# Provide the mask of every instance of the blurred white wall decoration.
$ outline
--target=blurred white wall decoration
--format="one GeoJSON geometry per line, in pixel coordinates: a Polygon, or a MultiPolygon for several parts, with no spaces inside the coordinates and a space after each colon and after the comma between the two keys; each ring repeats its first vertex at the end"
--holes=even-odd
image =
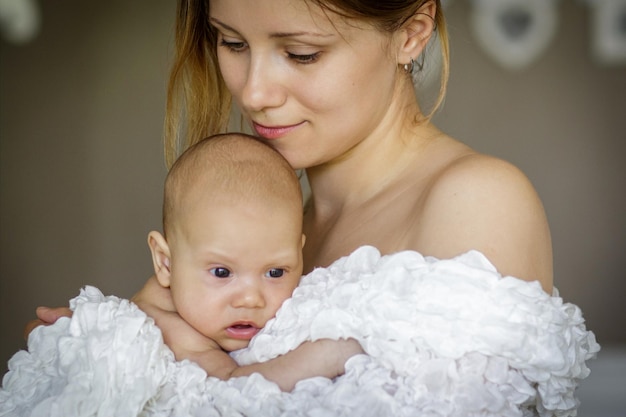
{"type": "Polygon", "coordinates": [[[10,42],[19,44],[27,42],[34,38],[39,31],[40,21],[40,15],[38,6],[35,0],[0,0],[0,31],[4,39],[10,42]]]}
{"type": "Polygon", "coordinates": [[[490,57],[503,67],[514,70],[524,69],[534,62],[545,51],[555,35],[558,24],[556,0],[471,0],[472,5],[471,20],[470,24],[474,35],[478,43],[490,57]]]}
{"type": "Polygon", "coordinates": [[[591,19],[592,53],[595,59],[602,64],[617,65],[622,65],[626,64],[626,0],[585,0],[589,5],[591,9],[591,19]]]}

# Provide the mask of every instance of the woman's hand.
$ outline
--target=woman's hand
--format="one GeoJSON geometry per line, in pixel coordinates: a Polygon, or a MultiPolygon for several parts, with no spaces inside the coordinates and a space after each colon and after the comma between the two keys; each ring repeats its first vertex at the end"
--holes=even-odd
{"type": "Polygon", "coordinates": [[[50,325],[56,322],[59,318],[64,317],[72,317],[72,311],[67,307],[62,307],[52,308],[41,306],[36,309],[36,315],[38,318],[27,323],[24,330],[24,338],[27,340],[29,336],[33,329],[41,325],[50,325]]]}

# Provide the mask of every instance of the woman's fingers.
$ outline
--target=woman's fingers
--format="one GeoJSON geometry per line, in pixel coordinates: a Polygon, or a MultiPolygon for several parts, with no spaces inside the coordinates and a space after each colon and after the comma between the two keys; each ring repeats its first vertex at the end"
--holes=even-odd
{"type": "Polygon", "coordinates": [[[41,325],[49,325],[55,323],[59,318],[64,317],[71,317],[72,311],[67,307],[59,307],[55,308],[43,307],[38,307],[36,310],[37,319],[29,321],[26,325],[24,331],[24,337],[27,341],[29,335],[33,329],[41,325]]]}
{"type": "Polygon", "coordinates": [[[72,317],[72,311],[67,307],[61,307],[51,308],[42,306],[36,309],[36,314],[39,319],[46,324],[52,324],[56,322],[59,318],[64,317],[72,317]]]}
{"type": "Polygon", "coordinates": [[[33,329],[41,325],[48,324],[38,319],[34,320],[32,320],[27,323],[25,327],[23,335],[25,340],[28,340],[28,336],[29,336],[33,329]]]}

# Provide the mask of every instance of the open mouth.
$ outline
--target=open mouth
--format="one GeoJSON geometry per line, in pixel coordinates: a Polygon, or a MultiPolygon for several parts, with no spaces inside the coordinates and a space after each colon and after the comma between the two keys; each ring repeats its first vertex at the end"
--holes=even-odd
{"type": "Polygon", "coordinates": [[[237,339],[242,339],[249,340],[261,330],[252,323],[236,323],[226,328],[226,333],[231,337],[237,339]]]}

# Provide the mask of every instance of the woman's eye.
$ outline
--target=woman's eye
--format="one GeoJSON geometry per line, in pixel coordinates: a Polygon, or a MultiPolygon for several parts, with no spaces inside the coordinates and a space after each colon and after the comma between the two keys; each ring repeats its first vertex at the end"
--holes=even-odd
{"type": "Polygon", "coordinates": [[[268,271],[267,270],[266,276],[270,278],[279,278],[283,276],[285,272],[284,269],[278,268],[273,268],[268,271]]]}
{"type": "Polygon", "coordinates": [[[242,52],[246,47],[246,43],[244,42],[226,41],[225,39],[221,39],[220,42],[220,46],[224,47],[233,52],[242,52]]]}
{"type": "Polygon", "coordinates": [[[209,272],[213,275],[218,278],[227,278],[231,276],[231,272],[229,269],[222,267],[217,267],[209,270],[209,272]]]}
{"type": "Polygon", "coordinates": [[[296,61],[297,63],[304,64],[311,64],[315,62],[320,58],[321,52],[315,52],[317,53],[309,54],[299,54],[287,53],[289,59],[296,61]]]}

